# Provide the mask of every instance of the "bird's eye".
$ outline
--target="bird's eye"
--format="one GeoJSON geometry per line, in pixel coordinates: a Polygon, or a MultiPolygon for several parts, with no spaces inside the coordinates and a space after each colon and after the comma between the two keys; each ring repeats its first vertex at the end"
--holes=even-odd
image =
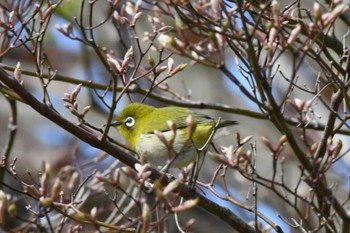
{"type": "Polygon", "coordinates": [[[135,123],[135,119],[132,117],[127,117],[125,121],[124,122],[125,126],[129,128],[133,127],[135,123]]]}

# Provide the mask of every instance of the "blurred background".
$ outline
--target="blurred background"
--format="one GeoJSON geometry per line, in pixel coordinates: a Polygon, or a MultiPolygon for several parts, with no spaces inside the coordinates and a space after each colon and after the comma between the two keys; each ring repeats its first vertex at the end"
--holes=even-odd
{"type": "MultiPolygon", "coordinates": [[[[19,177],[28,182],[32,179],[38,181],[39,174],[49,166],[54,174],[62,174],[69,169],[68,176],[78,170],[81,180],[96,169],[100,172],[107,170],[116,159],[107,155],[97,162],[97,157],[104,153],[86,144],[46,119],[24,104],[18,103],[18,122],[16,139],[8,162],[17,157],[16,168],[19,177]]],[[[62,1],[48,24],[43,44],[51,68],[57,70],[57,75],[100,84],[109,85],[111,76],[93,49],[76,40],[72,40],[59,31],[57,27],[64,28],[67,24],[72,23],[73,34],[78,37],[82,36],[74,21],[83,13],[88,20],[88,9],[81,13],[81,1],[62,1]]],[[[259,108],[242,94],[239,88],[231,82],[218,70],[192,61],[179,55],[172,55],[175,66],[184,63],[188,64],[184,70],[163,82],[174,92],[192,101],[204,101],[208,103],[228,106],[232,108],[260,112],[259,108]]],[[[219,133],[215,141],[218,148],[236,144],[236,131],[240,134],[242,139],[247,136],[253,136],[252,141],[244,146],[244,150],[251,150],[256,145],[256,169],[262,177],[270,178],[273,164],[271,153],[261,141],[262,136],[268,138],[275,147],[281,134],[268,119],[257,119],[246,114],[235,114],[211,109],[193,109],[214,117],[237,120],[240,124],[219,133]]],[[[12,70],[20,61],[22,72],[22,79],[26,88],[39,99],[43,99],[42,89],[38,80],[35,76],[34,56],[22,45],[1,57],[1,65],[12,75],[12,70]],[[34,74],[29,75],[22,71],[28,71],[34,74]]],[[[298,232],[287,225],[279,216],[291,223],[291,218],[299,219],[294,210],[286,206],[283,199],[272,194],[266,188],[259,186],[257,196],[258,200],[257,205],[259,211],[272,221],[282,227],[285,232],[298,232]]],[[[128,43],[126,47],[135,46],[135,41],[128,40],[130,29],[122,25],[118,33],[112,20],[108,20],[95,30],[95,40],[98,45],[113,53],[116,57],[123,58],[126,51],[123,43],[128,43]]],[[[91,88],[82,87],[78,97],[79,110],[89,105],[93,106],[84,119],[90,124],[100,128],[106,123],[108,110],[91,88]]],[[[232,232],[232,228],[197,207],[180,215],[180,220],[185,222],[190,218],[204,219],[191,227],[192,232],[213,232],[214,229],[221,232],[232,232]]],[[[229,190],[235,199],[244,205],[254,206],[253,183],[234,170],[226,175],[229,190]]],[[[276,99],[282,98],[289,84],[277,70],[282,70],[286,78],[295,75],[291,66],[294,55],[285,51],[271,69],[279,73],[274,78],[274,94],[276,99]]],[[[76,119],[64,105],[62,98],[65,93],[71,93],[77,85],[53,80],[47,87],[53,107],[64,117],[78,123],[76,119]]],[[[296,88],[289,98],[293,99],[312,100],[312,122],[323,124],[327,122],[328,109],[312,94],[296,88]]],[[[284,182],[290,187],[295,187],[300,180],[300,172],[295,157],[287,145],[283,152],[283,168],[284,182]]],[[[336,191],[341,192],[349,188],[349,156],[345,156],[331,168],[329,175],[330,181],[339,186],[336,191]]],[[[320,74],[319,67],[308,58],[297,70],[298,84],[308,89],[314,89],[320,74]]],[[[7,143],[10,106],[2,94],[0,100],[0,147],[7,143]]],[[[147,8],[149,4],[143,3],[144,12],[136,25],[137,36],[143,48],[147,48],[149,41],[144,41],[145,33],[151,29],[147,8]]],[[[254,221],[254,214],[218,198],[207,190],[202,189],[207,197],[228,208],[248,222],[254,221]]],[[[239,72],[236,58],[233,52],[228,50],[225,54],[225,63],[232,73],[237,76],[245,87],[249,89],[249,83],[239,72]]],[[[107,1],[97,1],[94,4],[93,19],[96,24],[105,20],[111,10],[107,1]]],[[[209,183],[218,164],[206,157],[199,180],[204,183],[209,183]]],[[[309,130],[304,136],[301,130],[295,129],[295,133],[300,135],[300,144],[303,136],[313,141],[319,140],[323,131],[309,130]]],[[[340,23],[335,26],[334,36],[341,39],[348,29],[346,25],[340,23]]],[[[144,102],[157,107],[172,105],[149,97],[144,102]]],[[[5,1],[1,7],[3,17],[7,15],[5,8],[17,2],[24,4],[31,1],[5,1]]],[[[118,104],[115,113],[116,117],[121,109],[129,103],[130,99],[125,96],[118,104]]],[[[298,189],[298,195],[307,197],[310,190],[303,182],[298,189]]],[[[337,135],[333,140],[342,140],[345,148],[349,148],[349,135],[337,135]]],[[[121,142],[125,143],[116,130],[111,128],[109,136],[121,142]]],[[[301,7],[306,10],[313,8],[313,1],[301,1],[301,7]]],[[[131,100],[137,102],[142,101],[144,95],[131,93],[131,100]]],[[[330,101],[331,93],[328,89],[320,93],[325,101],[330,101]]],[[[137,84],[146,90],[150,85],[150,81],[141,80],[137,84]]],[[[298,113],[291,108],[286,110],[288,116],[295,119],[298,113]]],[[[281,10],[290,5],[290,1],[279,1],[281,10]]],[[[5,183],[12,183],[18,186],[11,177],[5,175],[5,183]]],[[[219,193],[225,194],[219,181],[215,187],[219,193]]],[[[171,232],[177,232],[172,219],[171,220],[171,232]]],[[[35,7],[25,13],[23,17],[29,17],[35,7]]],[[[96,202],[103,202],[104,196],[100,195],[96,202]]],[[[281,175],[281,166],[278,167],[277,177],[281,175]]],[[[106,94],[105,100],[110,102],[110,94],[106,94]]],[[[151,49],[150,53],[156,57],[157,52],[151,49]]],[[[102,187],[112,194],[111,188],[102,187]]],[[[147,67],[147,60],[145,59],[143,66],[147,67]]],[[[291,198],[290,193],[285,193],[286,197],[291,198]]],[[[101,95],[104,90],[96,90],[101,95]]],[[[173,24],[170,18],[166,23],[173,24]]],[[[189,35],[189,39],[198,40],[189,35]]],[[[123,166],[119,163],[116,167],[123,166]]],[[[262,221],[263,226],[268,226],[262,221]]],[[[168,97],[173,98],[169,93],[168,97]]]]}

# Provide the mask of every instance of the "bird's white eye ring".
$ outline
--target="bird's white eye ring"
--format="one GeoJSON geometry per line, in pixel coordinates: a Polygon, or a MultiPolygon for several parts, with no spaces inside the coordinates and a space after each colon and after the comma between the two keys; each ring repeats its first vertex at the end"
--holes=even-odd
{"type": "Polygon", "coordinates": [[[127,117],[125,121],[124,122],[125,126],[129,128],[133,127],[135,123],[135,119],[132,117],[127,117]]]}

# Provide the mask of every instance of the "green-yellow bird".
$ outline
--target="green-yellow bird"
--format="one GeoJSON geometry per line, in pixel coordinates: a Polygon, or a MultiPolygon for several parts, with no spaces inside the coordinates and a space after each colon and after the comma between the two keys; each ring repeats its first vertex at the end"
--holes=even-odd
{"type": "Polygon", "coordinates": [[[189,109],[180,107],[169,107],[157,108],[143,104],[137,103],[133,103],[125,107],[117,118],[117,121],[112,123],[111,126],[116,126],[122,136],[127,140],[132,150],[146,158],[148,162],[156,166],[166,166],[171,161],[171,167],[176,168],[181,168],[196,160],[198,149],[203,147],[207,142],[215,127],[219,128],[237,124],[237,121],[225,120],[219,122],[208,116],[196,113],[189,109]],[[188,118],[191,114],[193,121],[193,130],[190,140],[189,135],[188,118]],[[168,141],[172,141],[170,150],[166,143],[159,138],[162,137],[168,141]],[[176,132],[170,129],[168,121],[172,122],[176,132]]]}

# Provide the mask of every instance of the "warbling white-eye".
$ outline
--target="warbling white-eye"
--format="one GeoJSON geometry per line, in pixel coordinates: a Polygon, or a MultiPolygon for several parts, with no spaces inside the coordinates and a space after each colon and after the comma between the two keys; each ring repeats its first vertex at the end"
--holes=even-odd
{"type": "Polygon", "coordinates": [[[204,146],[207,142],[212,134],[214,129],[237,124],[237,121],[223,120],[217,121],[208,116],[196,113],[189,109],[180,107],[169,107],[157,108],[143,104],[137,103],[133,103],[125,107],[117,118],[117,121],[112,123],[111,126],[116,126],[120,133],[128,142],[132,150],[136,151],[139,155],[143,155],[148,162],[156,166],[165,166],[171,161],[170,166],[174,168],[181,168],[186,166],[195,160],[198,154],[198,149],[204,146]],[[192,118],[188,118],[190,114],[192,118]]]}

